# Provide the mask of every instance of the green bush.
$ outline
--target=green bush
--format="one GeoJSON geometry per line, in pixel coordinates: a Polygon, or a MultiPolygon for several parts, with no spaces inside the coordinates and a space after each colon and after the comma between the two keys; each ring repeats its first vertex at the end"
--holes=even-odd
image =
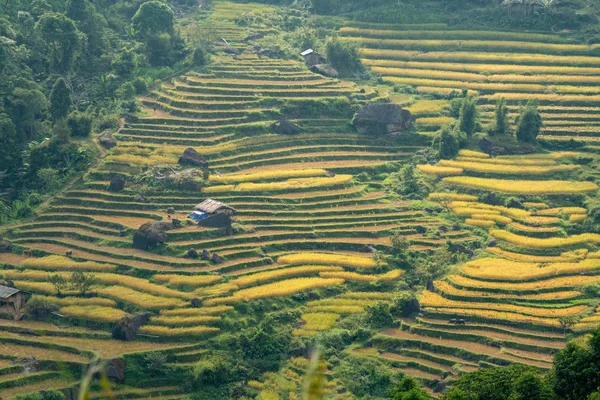
{"type": "Polygon", "coordinates": [[[88,113],[77,111],[73,111],[69,116],[67,121],[72,137],[87,137],[90,135],[92,128],[92,123],[93,119],[88,113]]]}
{"type": "Polygon", "coordinates": [[[529,101],[526,106],[522,109],[520,114],[515,121],[517,126],[516,135],[519,141],[530,143],[536,143],[538,136],[543,125],[542,118],[538,110],[538,105],[536,101],[529,101]]]}
{"type": "Polygon", "coordinates": [[[327,41],[326,50],[326,56],[330,65],[338,71],[341,76],[346,76],[361,72],[364,69],[361,63],[357,45],[353,43],[340,41],[336,36],[327,41]]]}

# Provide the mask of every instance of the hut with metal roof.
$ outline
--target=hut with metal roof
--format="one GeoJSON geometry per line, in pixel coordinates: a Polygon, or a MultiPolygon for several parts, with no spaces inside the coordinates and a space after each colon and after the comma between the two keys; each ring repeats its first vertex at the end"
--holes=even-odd
{"type": "Polygon", "coordinates": [[[236,211],[233,207],[229,206],[224,203],[214,200],[210,199],[206,199],[206,200],[196,205],[195,210],[206,213],[208,215],[218,214],[223,213],[232,216],[236,211]]]}
{"type": "Polygon", "coordinates": [[[8,307],[9,308],[13,308],[16,310],[20,310],[25,304],[24,293],[18,289],[10,287],[0,285],[0,308],[8,307]]]}

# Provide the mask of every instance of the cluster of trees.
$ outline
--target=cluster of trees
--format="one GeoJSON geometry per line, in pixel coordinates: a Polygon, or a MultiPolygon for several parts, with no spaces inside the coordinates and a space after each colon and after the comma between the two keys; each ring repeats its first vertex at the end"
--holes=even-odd
{"type": "MultiPolygon", "coordinates": [[[[463,375],[453,384],[453,388],[442,398],[446,400],[594,400],[600,399],[600,326],[586,339],[582,338],[569,342],[566,348],[558,352],[555,358],[553,369],[547,373],[542,373],[539,369],[521,365],[513,365],[506,367],[482,368],[475,372],[463,375]]],[[[390,393],[389,400],[430,400],[431,396],[423,390],[419,389],[417,384],[411,378],[405,378],[398,383],[390,393]]]]}
{"type": "Polygon", "coordinates": [[[48,282],[52,284],[56,291],[57,295],[62,295],[63,291],[69,288],[78,291],[81,295],[85,295],[93,285],[97,283],[97,280],[93,274],[88,274],[78,271],[72,273],[70,280],[59,274],[48,275],[48,282]]]}
{"type": "MultiPolygon", "coordinates": [[[[165,0],[71,0],[63,2],[44,0],[13,0],[3,2],[0,18],[0,194],[0,219],[27,217],[35,203],[29,201],[30,192],[46,193],[56,189],[71,176],[87,168],[95,156],[94,147],[87,142],[75,139],[88,137],[93,130],[117,129],[120,116],[136,109],[135,95],[145,92],[154,79],[169,75],[188,58],[189,62],[205,63],[204,50],[186,49],[174,23],[174,13],[165,0]],[[15,206],[17,199],[20,203],[17,210],[15,206]]],[[[182,8],[185,0],[173,0],[182,8]]]]}
{"type": "MultiPolygon", "coordinates": [[[[454,124],[444,126],[437,134],[433,141],[432,145],[442,159],[454,158],[462,147],[466,145],[476,132],[483,130],[479,120],[479,115],[477,107],[477,99],[469,95],[468,97],[453,99],[450,106],[450,114],[459,120],[454,124]]],[[[515,120],[516,130],[515,135],[518,141],[526,143],[535,144],[543,125],[542,118],[538,110],[538,105],[536,101],[530,101],[520,107],[520,113],[515,120]]],[[[505,98],[500,98],[496,103],[493,122],[486,129],[488,136],[509,137],[513,135],[508,116],[508,110],[505,98]]]]}

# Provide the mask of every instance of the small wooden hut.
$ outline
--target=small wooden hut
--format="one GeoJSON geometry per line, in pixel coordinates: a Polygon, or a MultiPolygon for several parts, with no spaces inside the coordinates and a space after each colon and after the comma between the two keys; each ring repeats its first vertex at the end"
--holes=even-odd
{"type": "Polygon", "coordinates": [[[24,293],[19,290],[18,289],[0,285],[0,308],[12,308],[16,311],[20,310],[25,304],[24,293]]]}

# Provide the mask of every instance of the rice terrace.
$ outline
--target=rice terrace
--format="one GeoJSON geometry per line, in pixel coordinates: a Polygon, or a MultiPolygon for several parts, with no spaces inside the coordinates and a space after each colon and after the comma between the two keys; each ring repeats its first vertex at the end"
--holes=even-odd
{"type": "Polygon", "coordinates": [[[600,400],[600,2],[593,0],[0,0],[0,400],[150,399],[371,400],[600,400]]]}

